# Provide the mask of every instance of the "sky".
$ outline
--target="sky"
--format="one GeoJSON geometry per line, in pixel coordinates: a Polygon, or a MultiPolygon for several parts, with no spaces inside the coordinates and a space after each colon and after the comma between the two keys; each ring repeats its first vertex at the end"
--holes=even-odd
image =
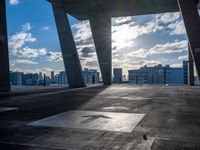
{"type": "MultiPolygon", "coordinates": [[[[148,15],[138,16],[131,16],[115,18],[112,18],[112,55],[113,67],[122,68],[123,70],[123,74],[127,74],[128,70],[137,69],[145,65],[149,66],[153,66],[158,64],[169,65],[173,67],[182,67],[182,61],[188,59],[188,49],[187,38],[184,25],[180,13],[168,13],[148,15]]],[[[7,0],[7,19],[9,43],[10,71],[32,72],[36,73],[41,72],[48,74],[52,71],[58,72],[64,70],[64,66],[58,37],[51,4],[45,0],[7,0]]],[[[86,68],[99,69],[95,48],[90,27],[89,21],[79,21],[69,15],[68,16],[71,26],[73,32],[74,38],[81,62],[82,68],[86,68]]]]}

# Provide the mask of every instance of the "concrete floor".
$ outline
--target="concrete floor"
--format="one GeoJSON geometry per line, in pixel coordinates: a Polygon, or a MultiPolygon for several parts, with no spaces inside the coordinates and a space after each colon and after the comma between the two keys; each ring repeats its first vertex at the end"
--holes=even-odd
{"type": "Polygon", "coordinates": [[[123,84],[121,85],[114,85],[107,87],[102,86],[68,91],[60,91],[44,93],[38,93],[14,96],[7,96],[0,97],[0,110],[8,107],[7,111],[0,111],[0,150],[13,150],[17,149],[22,150],[26,149],[31,150],[35,149],[40,150],[62,150],[67,149],[71,150],[81,149],[85,150],[102,149],[117,149],[121,150],[125,149],[154,150],[200,150],[200,87],[174,86],[136,86],[123,84]],[[81,119],[75,119],[78,115],[84,117],[88,120],[81,120],[83,126],[76,122],[81,119]],[[144,115],[135,122],[135,114],[144,115]],[[112,117],[116,119],[113,123],[113,129],[109,121],[112,117]],[[118,130],[118,128],[127,128],[130,130],[118,130]],[[42,121],[51,121],[49,123],[42,121]],[[89,118],[92,116],[97,118],[89,118]],[[49,125],[53,122],[53,126],[49,125]],[[62,117],[59,117],[60,113],[62,117]]]}

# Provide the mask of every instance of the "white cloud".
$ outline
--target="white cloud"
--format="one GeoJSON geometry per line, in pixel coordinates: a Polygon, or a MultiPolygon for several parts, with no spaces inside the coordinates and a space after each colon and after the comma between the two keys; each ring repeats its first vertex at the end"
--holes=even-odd
{"type": "Polygon", "coordinates": [[[28,73],[39,73],[39,72],[47,74],[45,75],[50,75],[52,70],[53,71],[54,71],[58,73],[60,70],[58,70],[50,68],[44,68],[30,69],[18,67],[16,67],[11,70],[13,71],[21,72],[28,73]]]}
{"type": "Polygon", "coordinates": [[[131,57],[142,58],[146,58],[148,55],[148,50],[141,48],[140,49],[132,51],[132,52],[125,54],[123,55],[126,57],[131,57]]]}
{"type": "Polygon", "coordinates": [[[35,58],[39,56],[43,56],[46,55],[47,51],[45,48],[37,49],[31,48],[27,46],[25,47],[20,49],[15,53],[13,55],[18,57],[27,58],[35,58]]]}
{"type": "Polygon", "coordinates": [[[184,20],[178,20],[174,23],[172,23],[168,25],[168,28],[171,29],[170,34],[171,35],[179,35],[186,34],[185,27],[183,21],[184,20]]]}
{"type": "MultiPolygon", "coordinates": [[[[112,29],[112,45],[114,50],[121,50],[125,48],[127,48],[126,49],[134,46],[134,39],[135,39],[145,34],[154,33],[159,30],[161,30],[164,28],[163,27],[159,25],[159,21],[155,18],[154,18],[150,21],[145,23],[143,26],[137,25],[135,25],[132,19],[132,17],[118,17],[120,18],[115,18],[112,20],[113,24],[112,29]]],[[[74,36],[75,41],[79,52],[80,53],[84,47],[90,47],[91,49],[95,49],[92,34],[90,27],[90,25],[88,21],[83,21],[83,22],[73,25],[72,28],[75,29],[74,36]]],[[[84,56],[88,56],[92,57],[95,55],[87,55],[87,54],[84,56]]]]}
{"type": "Polygon", "coordinates": [[[91,30],[89,21],[85,21],[81,22],[72,26],[72,30],[73,29],[75,30],[74,35],[74,37],[76,45],[79,55],[81,62],[83,68],[85,68],[89,67],[95,69],[93,68],[98,68],[97,57],[96,55],[94,43],[91,30]]]}
{"type": "Polygon", "coordinates": [[[39,29],[43,31],[48,31],[50,28],[48,26],[44,26],[39,29]]]}
{"type": "Polygon", "coordinates": [[[112,29],[112,33],[113,49],[118,51],[123,49],[126,48],[126,49],[134,46],[134,40],[143,35],[147,34],[154,33],[163,29],[163,26],[159,24],[159,21],[157,17],[154,17],[149,21],[145,23],[143,24],[145,25],[136,25],[132,17],[125,18],[124,21],[121,17],[119,18],[114,18],[113,21],[114,23],[112,29]],[[122,19],[122,24],[121,22],[122,19]],[[120,26],[119,24],[120,22],[120,26]]]}
{"type": "Polygon", "coordinates": [[[11,68],[15,67],[15,62],[13,61],[9,61],[9,65],[11,68]]]}
{"type": "Polygon", "coordinates": [[[134,39],[135,39],[139,36],[139,32],[137,32],[137,26],[130,27],[130,25],[128,24],[122,24],[124,25],[117,26],[113,26],[112,29],[112,40],[113,44],[112,42],[113,47],[115,47],[115,50],[120,50],[126,48],[127,48],[134,45],[134,39]]]}
{"type": "Polygon", "coordinates": [[[47,50],[45,48],[41,48],[37,50],[38,54],[41,56],[43,56],[47,54],[47,50]]]}
{"type": "Polygon", "coordinates": [[[176,41],[172,43],[158,44],[152,48],[151,48],[149,52],[151,55],[160,54],[167,54],[178,53],[183,52],[187,50],[188,42],[187,40],[182,40],[184,41],[176,41]]]}
{"type": "Polygon", "coordinates": [[[83,58],[88,58],[88,57],[92,58],[95,54],[95,49],[92,47],[84,47],[80,50],[79,54],[80,52],[80,57],[83,58]]]}
{"type": "Polygon", "coordinates": [[[59,72],[51,68],[46,68],[48,67],[44,68],[39,68],[34,71],[39,73],[40,72],[45,73],[45,75],[50,75],[51,73],[51,71],[59,72]]]}
{"type": "Polygon", "coordinates": [[[125,24],[129,24],[129,23],[133,22],[133,17],[129,16],[127,17],[119,17],[112,19],[112,24],[113,26],[117,26],[125,24]]]}
{"type": "Polygon", "coordinates": [[[72,28],[76,29],[76,33],[75,31],[74,36],[75,40],[78,44],[79,46],[79,42],[91,42],[88,44],[91,44],[92,34],[90,26],[89,21],[83,21],[79,23],[72,26],[72,28]],[[90,41],[87,41],[88,40],[90,41]]]}
{"type": "Polygon", "coordinates": [[[18,33],[10,37],[9,42],[9,48],[12,50],[16,50],[23,47],[24,46],[26,42],[35,42],[36,40],[36,38],[33,38],[31,33],[21,32],[18,33]]]}
{"type": "Polygon", "coordinates": [[[34,58],[38,56],[37,49],[29,48],[30,47],[25,47],[17,51],[17,54],[16,52],[15,56],[27,58],[34,58]]]}
{"type": "Polygon", "coordinates": [[[170,35],[181,35],[186,33],[185,28],[183,21],[180,16],[180,13],[178,12],[174,13],[170,13],[158,14],[157,17],[159,21],[159,25],[160,24],[168,25],[166,27],[171,30],[170,33],[170,35]]]}
{"type": "Polygon", "coordinates": [[[38,62],[35,62],[30,60],[24,59],[20,59],[22,60],[15,60],[16,63],[23,64],[38,64],[38,62]]]}
{"type": "Polygon", "coordinates": [[[182,63],[179,63],[175,64],[171,64],[170,66],[173,68],[182,68],[182,63]]]}
{"type": "Polygon", "coordinates": [[[98,67],[99,63],[98,65],[98,60],[89,60],[91,61],[87,61],[85,65],[88,67],[95,68],[93,67],[98,67]]]}
{"type": "Polygon", "coordinates": [[[9,4],[11,5],[15,5],[19,4],[20,0],[9,0],[9,4]]]}
{"type": "Polygon", "coordinates": [[[184,56],[180,56],[179,55],[178,60],[188,60],[188,55],[182,55],[184,56]]]}
{"type": "Polygon", "coordinates": [[[27,23],[22,26],[22,31],[19,32],[9,37],[9,48],[11,52],[16,53],[18,49],[22,48],[26,43],[32,43],[36,41],[37,39],[34,37],[32,37],[32,33],[28,32],[31,30],[31,26],[30,23],[27,23]]]}
{"type": "Polygon", "coordinates": [[[141,26],[138,28],[138,32],[140,32],[140,35],[152,33],[154,33],[158,31],[163,29],[163,25],[162,27],[159,23],[159,20],[156,18],[154,18],[154,19],[148,22],[143,26],[141,26]]]}
{"type": "MultiPolygon", "coordinates": [[[[123,17],[113,18],[112,21],[112,42],[113,50],[116,51],[120,51],[124,49],[129,49],[134,46],[135,42],[133,41],[139,37],[146,34],[154,33],[163,29],[164,27],[163,23],[164,24],[173,22],[179,19],[180,17],[180,13],[164,13],[166,14],[154,15],[152,19],[144,24],[145,25],[136,25],[133,19],[134,18],[130,16],[128,17],[123,17]]],[[[75,29],[74,36],[77,47],[79,52],[81,51],[83,47],[94,47],[94,44],[91,31],[89,22],[87,21],[83,21],[83,22],[73,25],[72,28],[75,29]]]]}
{"type": "Polygon", "coordinates": [[[31,29],[32,28],[30,23],[25,23],[27,24],[22,25],[22,30],[25,31],[30,31],[31,29]]]}
{"type": "Polygon", "coordinates": [[[47,54],[46,54],[48,58],[48,61],[59,61],[63,60],[62,57],[62,56],[61,52],[47,52],[47,54]]]}
{"type": "Polygon", "coordinates": [[[32,48],[26,45],[29,43],[34,43],[36,40],[36,38],[32,36],[32,33],[30,32],[31,28],[31,24],[29,23],[25,23],[27,24],[22,25],[22,30],[19,32],[9,37],[9,47],[11,54],[12,55],[16,57],[25,58],[35,58],[39,56],[45,56],[47,53],[47,49],[45,48],[32,48]]]}
{"type": "Polygon", "coordinates": [[[129,58],[127,59],[114,58],[113,61],[113,68],[115,67],[119,67],[123,68],[123,74],[128,74],[128,70],[139,69],[139,68],[144,66],[145,65],[149,66],[153,66],[157,65],[161,63],[160,61],[152,60],[144,60],[146,59],[140,60],[130,60],[129,58]]]}
{"type": "Polygon", "coordinates": [[[166,13],[157,15],[157,16],[161,23],[166,23],[164,24],[169,23],[170,23],[175,21],[180,18],[180,13],[178,12],[176,13],[166,13]]]}

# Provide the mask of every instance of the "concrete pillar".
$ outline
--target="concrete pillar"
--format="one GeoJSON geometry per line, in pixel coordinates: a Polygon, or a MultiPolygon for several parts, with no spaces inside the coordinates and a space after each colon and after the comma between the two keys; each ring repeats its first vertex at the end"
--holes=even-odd
{"type": "Polygon", "coordinates": [[[111,85],[112,83],[112,59],[111,34],[111,16],[107,13],[97,13],[95,14],[90,14],[89,19],[92,32],[96,50],[100,68],[104,85],[111,85]]]}
{"type": "Polygon", "coordinates": [[[6,15],[6,7],[5,0],[1,0],[0,3],[0,92],[3,92],[10,91],[10,76],[9,65],[8,48],[7,30],[6,15]]]}
{"type": "Polygon", "coordinates": [[[68,18],[62,4],[62,1],[60,0],[51,0],[52,5],[55,19],[57,27],[60,44],[64,62],[66,73],[68,79],[68,83],[70,87],[76,87],[74,88],[80,87],[84,87],[86,86],[82,75],[82,70],[78,54],[74,40],[70,26],[68,18]]]}
{"type": "Polygon", "coordinates": [[[178,2],[179,7],[182,14],[183,19],[185,26],[189,41],[190,48],[191,54],[195,64],[197,72],[198,77],[200,77],[200,21],[198,12],[197,8],[198,0],[177,0],[178,2]]]}
{"type": "Polygon", "coordinates": [[[188,70],[188,84],[192,86],[194,85],[194,64],[191,51],[190,46],[189,44],[188,47],[188,54],[189,60],[188,64],[189,62],[188,67],[189,67],[188,70]]]}

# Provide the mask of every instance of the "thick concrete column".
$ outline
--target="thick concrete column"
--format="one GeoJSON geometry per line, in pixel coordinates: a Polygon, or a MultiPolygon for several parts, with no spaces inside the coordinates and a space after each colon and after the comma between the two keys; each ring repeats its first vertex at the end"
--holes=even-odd
{"type": "Polygon", "coordinates": [[[188,67],[188,78],[189,76],[188,80],[188,84],[192,86],[194,85],[194,64],[191,51],[190,46],[188,43],[188,55],[189,59],[188,64],[189,62],[188,67]]]}
{"type": "Polygon", "coordinates": [[[112,83],[112,59],[111,34],[111,16],[107,13],[97,13],[95,14],[91,14],[89,17],[90,24],[92,32],[95,45],[98,59],[101,72],[104,85],[111,85],[112,83]]]}
{"type": "Polygon", "coordinates": [[[10,91],[10,78],[9,65],[8,48],[7,29],[6,16],[6,7],[5,0],[1,0],[0,3],[0,92],[10,91]]]}
{"type": "Polygon", "coordinates": [[[198,12],[197,8],[198,0],[177,0],[178,2],[179,7],[182,14],[185,26],[189,41],[190,49],[191,54],[195,64],[197,72],[198,77],[200,77],[200,21],[198,12]]]}
{"type": "Polygon", "coordinates": [[[74,40],[70,26],[68,18],[62,4],[62,1],[60,0],[51,0],[52,5],[55,19],[57,27],[60,44],[64,62],[66,73],[68,79],[68,83],[70,87],[82,87],[86,86],[82,75],[82,70],[78,54],[75,44],[74,40]]]}

